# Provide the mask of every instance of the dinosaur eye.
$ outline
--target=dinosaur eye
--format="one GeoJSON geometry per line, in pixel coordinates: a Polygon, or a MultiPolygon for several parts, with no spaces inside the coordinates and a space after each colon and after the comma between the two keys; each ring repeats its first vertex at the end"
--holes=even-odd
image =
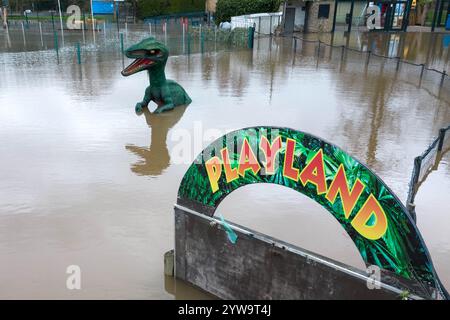
{"type": "Polygon", "coordinates": [[[155,54],[156,51],[154,50],[150,50],[150,54],[153,54],[151,55],[155,54]]]}

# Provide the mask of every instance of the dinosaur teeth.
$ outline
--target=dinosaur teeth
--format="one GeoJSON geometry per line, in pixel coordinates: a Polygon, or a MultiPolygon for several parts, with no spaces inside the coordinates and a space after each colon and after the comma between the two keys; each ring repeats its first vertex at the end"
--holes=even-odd
{"type": "Polygon", "coordinates": [[[121,72],[123,76],[128,76],[135,73],[143,70],[147,67],[153,64],[154,62],[153,60],[145,58],[139,58],[135,60],[121,72]]]}

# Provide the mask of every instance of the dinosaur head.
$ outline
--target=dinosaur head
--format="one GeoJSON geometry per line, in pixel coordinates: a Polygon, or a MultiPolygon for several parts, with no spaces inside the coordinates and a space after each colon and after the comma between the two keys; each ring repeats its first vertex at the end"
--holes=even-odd
{"type": "Polygon", "coordinates": [[[124,76],[128,76],[144,70],[149,70],[158,66],[164,66],[167,60],[169,53],[167,48],[163,44],[159,42],[154,38],[150,37],[126,49],[125,54],[128,58],[135,59],[129,66],[122,70],[121,74],[124,76]]]}

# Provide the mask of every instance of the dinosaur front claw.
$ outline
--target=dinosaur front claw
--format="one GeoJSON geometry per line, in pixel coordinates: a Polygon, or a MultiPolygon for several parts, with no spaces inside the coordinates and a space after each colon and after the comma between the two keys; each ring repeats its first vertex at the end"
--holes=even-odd
{"type": "Polygon", "coordinates": [[[143,109],[144,105],[140,102],[138,102],[135,107],[135,110],[136,114],[140,115],[141,114],[143,113],[143,109]]]}
{"type": "Polygon", "coordinates": [[[134,110],[138,116],[139,116],[144,113],[144,109],[145,105],[144,105],[140,102],[138,102],[134,108],[134,110]]]}

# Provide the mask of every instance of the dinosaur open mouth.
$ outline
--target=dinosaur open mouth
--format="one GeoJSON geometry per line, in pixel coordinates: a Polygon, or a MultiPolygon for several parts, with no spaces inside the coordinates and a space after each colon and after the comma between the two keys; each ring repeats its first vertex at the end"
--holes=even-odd
{"type": "Polygon", "coordinates": [[[153,60],[146,58],[138,58],[128,66],[124,69],[122,70],[121,74],[124,76],[128,76],[145,69],[149,66],[153,64],[154,62],[153,60]]]}

